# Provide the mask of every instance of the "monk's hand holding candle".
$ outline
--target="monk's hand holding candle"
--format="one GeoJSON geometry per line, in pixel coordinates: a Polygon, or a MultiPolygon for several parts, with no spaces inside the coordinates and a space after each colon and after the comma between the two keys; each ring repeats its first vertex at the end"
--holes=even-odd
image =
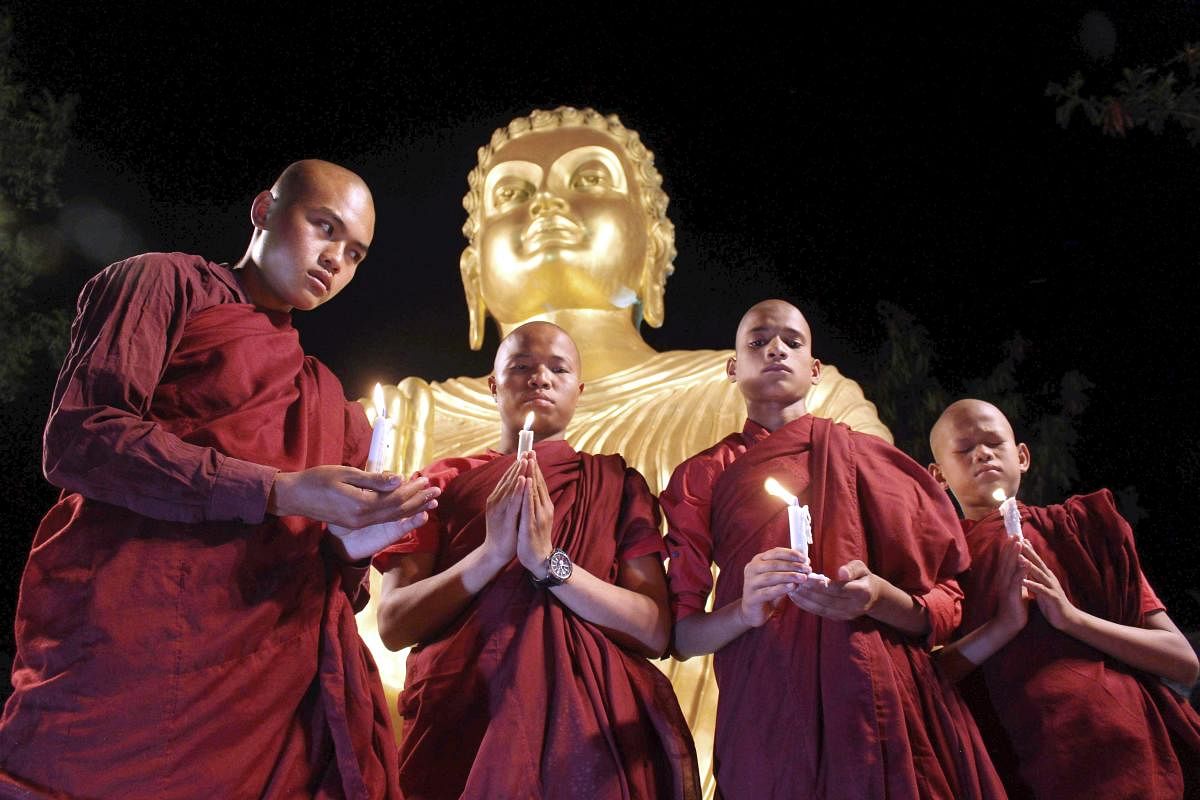
{"type": "Polygon", "coordinates": [[[538,466],[535,452],[524,456],[523,466],[530,476],[526,482],[520,518],[517,530],[516,553],[523,566],[538,580],[546,576],[547,562],[554,549],[552,535],[554,508],[542,472],[538,466]]]}
{"type": "MultiPolygon", "coordinates": [[[[353,562],[368,558],[394,543],[428,521],[428,512],[436,507],[440,488],[430,486],[427,479],[416,475],[406,481],[389,473],[360,473],[376,481],[377,490],[347,482],[345,486],[354,488],[359,494],[360,511],[345,513],[340,519],[363,520],[364,524],[352,526],[340,525],[332,520],[326,525],[336,553],[341,559],[353,562]]],[[[328,511],[324,515],[332,518],[338,516],[328,511]]],[[[337,467],[331,470],[343,470],[351,468],[337,467]]],[[[339,473],[331,472],[336,480],[339,473]]]]}
{"type": "Polygon", "coordinates": [[[517,554],[517,528],[524,496],[530,479],[525,474],[528,470],[525,459],[517,458],[505,471],[487,500],[485,513],[486,527],[485,538],[480,550],[486,561],[498,567],[506,566],[517,554]]]}
{"type": "Polygon", "coordinates": [[[924,607],[909,594],[873,572],[861,560],[852,560],[838,569],[828,585],[818,581],[805,581],[787,596],[800,608],[830,619],[848,621],[866,615],[909,635],[920,636],[927,634],[929,627],[928,617],[924,607]]]}
{"type": "Polygon", "coordinates": [[[1020,562],[1026,574],[1022,583],[1035,599],[1042,614],[1053,627],[1059,630],[1066,630],[1077,621],[1079,610],[1071,603],[1058,579],[1037,553],[1029,541],[1023,539],[1020,543],[1020,562]]]}
{"type": "Polygon", "coordinates": [[[759,627],[774,615],[786,596],[804,581],[804,576],[811,572],[807,557],[798,550],[782,547],[776,547],[758,554],[749,561],[744,568],[743,590],[739,612],[742,622],[749,627],[759,627]]]}

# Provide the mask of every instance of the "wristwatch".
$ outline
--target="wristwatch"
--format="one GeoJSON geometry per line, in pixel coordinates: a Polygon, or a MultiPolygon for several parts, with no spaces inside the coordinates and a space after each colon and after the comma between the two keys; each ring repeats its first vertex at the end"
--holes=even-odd
{"type": "Polygon", "coordinates": [[[541,588],[548,588],[561,585],[571,578],[573,570],[573,565],[567,553],[560,548],[555,548],[546,560],[547,573],[545,578],[535,578],[531,576],[533,584],[541,588]]]}

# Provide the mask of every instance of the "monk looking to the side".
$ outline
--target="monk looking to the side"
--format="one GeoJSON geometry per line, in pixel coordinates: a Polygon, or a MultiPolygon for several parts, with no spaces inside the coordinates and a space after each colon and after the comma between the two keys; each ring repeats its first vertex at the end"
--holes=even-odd
{"type": "Polygon", "coordinates": [[[884,441],[806,413],[805,396],[821,375],[808,323],[797,308],[777,299],[753,305],[739,325],[728,373],[746,399],[748,418],[745,428],[679,465],[661,499],[668,521],[669,581],[676,622],[673,647],[681,658],[713,652],[719,692],[714,760],[718,790],[723,798],[1000,798],[1004,794],[974,725],[956,692],[938,679],[925,647],[947,637],[958,623],[960,594],[953,578],[969,563],[952,505],[920,466],[884,441]],[[763,490],[766,478],[774,478],[812,511],[811,562],[789,546],[789,523],[785,503],[763,490]],[[705,612],[713,561],[720,567],[713,613],[705,612]],[[830,577],[829,584],[808,577],[810,570],[830,577]]]}
{"type": "Polygon", "coordinates": [[[385,573],[378,622],[383,643],[394,650],[414,643],[399,707],[405,722],[400,754],[400,784],[406,798],[698,798],[698,771],[690,735],[667,678],[645,658],[662,655],[669,643],[669,615],[658,510],[643,478],[618,456],[577,453],[563,438],[583,388],[577,347],[561,328],[546,322],[532,322],[515,329],[499,346],[489,384],[500,411],[500,437],[495,451],[435,462],[424,473],[443,490],[438,510],[413,535],[378,555],[375,562],[385,573]],[[514,456],[527,413],[533,412],[533,451],[514,456]]]}
{"type": "Polygon", "coordinates": [[[44,472],[64,493],[37,530],[19,591],[12,695],[0,721],[0,796],[171,798],[396,797],[396,762],[381,683],[355,625],[351,606],[364,604],[365,559],[392,541],[363,526],[402,518],[391,530],[392,540],[423,521],[438,491],[424,481],[362,471],[371,431],[360,405],[346,402],[340,383],[322,364],[304,355],[289,312],[315,309],[347,286],[368,251],[375,219],[372,195],[357,174],[324,161],[301,161],[290,166],[251,205],[252,238],[243,258],[232,267],[181,253],[149,253],[114,264],[91,279],[81,294],[68,354],[58,379],[44,441],[44,472]]]}
{"type": "Polygon", "coordinates": [[[995,730],[981,722],[1012,795],[1045,798],[1174,798],[1200,796],[1200,716],[1158,680],[1164,677],[1189,686],[1197,677],[1197,658],[1141,572],[1130,526],[1118,513],[1108,490],[1069,498],[1064,504],[1038,508],[1018,503],[1023,540],[1007,536],[995,490],[1014,498],[1032,457],[1026,444],[1018,443],[1008,419],[993,404],[967,398],[949,405],[931,431],[930,441],[935,460],[928,471],[959,500],[973,566],[960,578],[965,596],[961,639],[944,649],[937,662],[948,674],[959,678],[980,664],[985,691],[967,693],[981,720],[996,720],[995,730]]]}

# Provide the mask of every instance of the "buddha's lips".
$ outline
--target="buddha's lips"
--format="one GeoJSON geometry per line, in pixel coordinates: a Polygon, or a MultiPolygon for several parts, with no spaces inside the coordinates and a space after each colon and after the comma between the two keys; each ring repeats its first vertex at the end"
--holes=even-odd
{"type": "Polygon", "coordinates": [[[528,249],[535,250],[546,244],[553,243],[572,245],[580,243],[583,239],[583,231],[579,225],[569,218],[561,215],[552,214],[535,218],[522,234],[521,239],[522,245],[528,249]]]}

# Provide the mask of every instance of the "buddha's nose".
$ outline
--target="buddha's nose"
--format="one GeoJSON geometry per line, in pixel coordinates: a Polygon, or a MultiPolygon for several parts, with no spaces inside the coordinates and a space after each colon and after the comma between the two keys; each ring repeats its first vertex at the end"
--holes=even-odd
{"type": "Polygon", "coordinates": [[[564,213],[568,210],[568,206],[565,200],[558,196],[548,191],[541,191],[535,195],[530,207],[530,212],[533,217],[555,213],[564,213]]]}

